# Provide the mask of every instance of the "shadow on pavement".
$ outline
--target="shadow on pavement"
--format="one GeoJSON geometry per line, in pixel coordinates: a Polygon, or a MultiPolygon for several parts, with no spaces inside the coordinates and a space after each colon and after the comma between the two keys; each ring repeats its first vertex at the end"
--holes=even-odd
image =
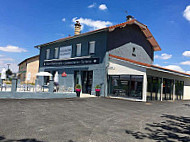
{"type": "Polygon", "coordinates": [[[3,142],[42,142],[44,141],[40,141],[35,139],[21,139],[19,140],[7,139],[3,136],[0,136],[0,142],[2,141],[3,142]]]}
{"type": "Polygon", "coordinates": [[[157,141],[158,142],[162,141],[163,142],[174,142],[172,141],[186,142],[190,141],[190,117],[177,116],[173,115],[163,114],[161,117],[165,119],[163,122],[150,124],[146,124],[145,131],[148,131],[146,132],[140,132],[138,131],[136,132],[128,130],[125,131],[126,133],[131,135],[137,139],[144,139],[146,138],[157,141]]]}

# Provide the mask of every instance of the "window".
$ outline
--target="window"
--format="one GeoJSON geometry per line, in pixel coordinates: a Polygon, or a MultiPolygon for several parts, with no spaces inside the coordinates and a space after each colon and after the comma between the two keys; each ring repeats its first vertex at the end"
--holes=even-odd
{"type": "Polygon", "coordinates": [[[47,49],[46,52],[46,59],[49,59],[50,53],[50,49],[47,49]]]}
{"type": "Polygon", "coordinates": [[[120,75],[116,76],[109,76],[109,93],[110,95],[126,97],[134,98],[138,99],[142,99],[142,95],[143,81],[143,76],[139,75],[120,75]]]}
{"type": "Polygon", "coordinates": [[[57,59],[58,57],[58,48],[55,48],[54,53],[54,58],[57,59]]]}
{"type": "Polygon", "coordinates": [[[81,56],[81,44],[77,44],[76,49],[76,56],[81,56]]]}
{"type": "Polygon", "coordinates": [[[94,54],[95,52],[95,41],[91,41],[90,43],[89,41],[89,54],[94,54]]]}
{"type": "Polygon", "coordinates": [[[135,48],[134,46],[133,49],[132,56],[136,57],[135,48]]]}

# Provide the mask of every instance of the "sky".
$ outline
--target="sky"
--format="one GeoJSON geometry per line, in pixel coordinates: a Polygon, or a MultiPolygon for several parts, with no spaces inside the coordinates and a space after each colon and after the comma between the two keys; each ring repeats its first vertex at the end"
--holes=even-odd
{"type": "Polygon", "coordinates": [[[82,25],[82,33],[96,29],[125,22],[127,13],[134,16],[138,21],[148,26],[148,27],[160,46],[162,50],[155,52],[154,60],[154,64],[171,69],[173,69],[184,72],[190,73],[190,0],[113,0],[84,0],[80,1],[76,0],[0,0],[0,71],[3,67],[7,68],[7,64],[10,63],[10,67],[14,72],[18,72],[18,63],[29,57],[39,54],[39,50],[33,47],[34,46],[56,40],[74,34],[74,21],[79,20],[82,25]]]}

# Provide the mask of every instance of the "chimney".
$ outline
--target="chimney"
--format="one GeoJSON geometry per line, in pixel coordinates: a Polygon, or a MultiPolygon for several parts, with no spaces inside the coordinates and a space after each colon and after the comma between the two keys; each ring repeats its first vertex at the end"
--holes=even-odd
{"type": "Polygon", "coordinates": [[[76,20],[75,27],[75,35],[79,35],[81,32],[81,25],[78,20],[77,22],[76,20]]]}
{"type": "Polygon", "coordinates": [[[134,19],[134,17],[130,15],[128,15],[127,17],[126,15],[127,21],[132,21],[130,20],[134,19]]]}

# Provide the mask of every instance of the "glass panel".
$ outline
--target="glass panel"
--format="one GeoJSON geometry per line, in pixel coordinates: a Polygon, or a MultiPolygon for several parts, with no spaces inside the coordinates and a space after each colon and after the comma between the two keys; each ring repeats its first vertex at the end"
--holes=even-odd
{"type": "Polygon", "coordinates": [[[184,83],[185,82],[176,80],[175,83],[175,99],[177,100],[181,100],[183,97],[183,93],[184,83]]]}
{"type": "Polygon", "coordinates": [[[136,97],[134,98],[142,99],[142,92],[143,80],[143,76],[131,76],[131,81],[130,90],[131,92],[130,93],[131,97],[136,97]]]}
{"type": "Polygon", "coordinates": [[[163,100],[172,100],[173,98],[173,89],[174,81],[170,79],[165,79],[164,77],[163,82],[163,100]]]}
{"type": "Polygon", "coordinates": [[[134,76],[126,75],[122,75],[120,76],[109,76],[109,89],[108,87],[109,93],[110,95],[126,97],[130,97],[140,99],[142,99],[142,92],[143,80],[143,76],[140,76],[136,75],[138,76],[132,75],[134,76]]]}

